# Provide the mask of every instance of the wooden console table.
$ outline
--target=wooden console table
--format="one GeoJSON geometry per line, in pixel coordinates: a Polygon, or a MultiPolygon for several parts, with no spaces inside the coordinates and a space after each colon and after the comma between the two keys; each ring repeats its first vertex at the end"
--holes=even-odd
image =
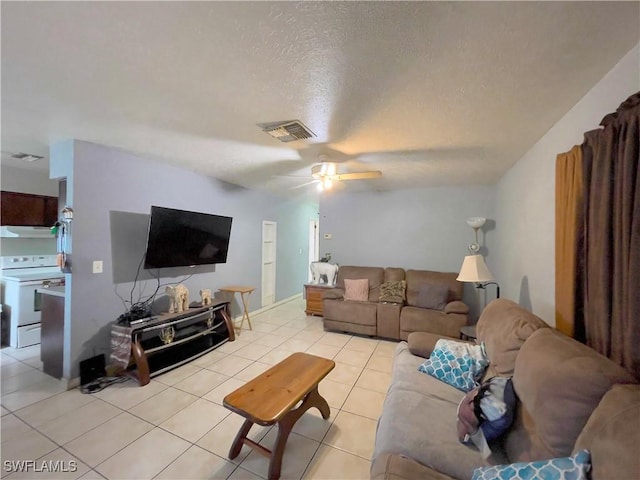
{"type": "Polygon", "coordinates": [[[223,405],[246,419],[235,438],[229,452],[230,460],[238,456],[244,444],[270,459],[268,474],[268,480],[279,479],[285,445],[292,428],[298,419],[310,408],[317,407],[325,420],[330,416],[330,408],[326,401],[318,392],[318,384],[335,366],[335,361],[300,352],[296,352],[224,398],[223,405]],[[256,423],[263,426],[278,424],[278,433],[275,445],[272,451],[247,438],[250,429],[256,423]],[[300,406],[294,409],[300,400],[303,400],[300,406]]]}
{"type": "Polygon", "coordinates": [[[138,381],[141,386],[147,385],[152,377],[186,363],[220,346],[228,341],[235,341],[234,329],[229,313],[229,301],[214,301],[210,306],[191,308],[187,312],[175,313],[168,313],[140,321],[131,323],[131,350],[136,369],[132,374],[138,381]]]}
{"type": "Polygon", "coordinates": [[[255,289],[254,287],[246,286],[238,286],[234,285],[220,288],[220,291],[232,293],[232,294],[239,293],[240,295],[243,308],[242,317],[239,327],[235,327],[239,336],[245,319],[247,320],[250,330],[252,330],[252,327],[248,311],[247,298],[255,289]]]}

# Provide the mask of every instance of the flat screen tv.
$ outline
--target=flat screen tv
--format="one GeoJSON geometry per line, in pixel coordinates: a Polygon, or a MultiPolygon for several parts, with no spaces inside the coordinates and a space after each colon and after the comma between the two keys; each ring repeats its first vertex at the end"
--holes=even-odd
{"type": "Polygon", "coordinates": [[[144,268],[148,269],[226,263],[231,230],[232,218],[224,216],[152,206],[151,211],[144,268]]]}

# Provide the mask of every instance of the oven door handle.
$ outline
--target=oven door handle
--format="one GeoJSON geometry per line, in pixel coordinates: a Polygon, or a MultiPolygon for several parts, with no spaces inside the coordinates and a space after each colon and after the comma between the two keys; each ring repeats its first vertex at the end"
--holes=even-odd
{"type": "Polygon", "coordinates": [[[52,279],[50,280],[36,280],[23,282],[19,282],[19,287],[39,286],[42,288],[46,288],[58,286],[63,286],[63,279],[52,279]]]}

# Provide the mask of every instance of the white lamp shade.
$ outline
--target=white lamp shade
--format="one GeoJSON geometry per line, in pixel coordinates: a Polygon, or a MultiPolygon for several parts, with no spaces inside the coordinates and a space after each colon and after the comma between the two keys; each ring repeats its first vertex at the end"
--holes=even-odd
{"type": "Polygon", "coordinates": [[[486,264],[482,255],[469,255],[465,257],[459,274],[456,280],[463,282],[486,282],[493,281],[494,279],[486,264]]]}

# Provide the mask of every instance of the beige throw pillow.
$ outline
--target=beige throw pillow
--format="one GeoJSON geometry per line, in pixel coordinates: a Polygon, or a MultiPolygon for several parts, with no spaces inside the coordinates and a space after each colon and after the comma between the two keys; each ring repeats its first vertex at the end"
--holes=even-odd
{"type": "Polygon", "coordinates": [[[344,281],[345,289],[344,300],[359,301],[368,301],[369,291],[369,283],[368,279],[345,279],[344,281]]]}

